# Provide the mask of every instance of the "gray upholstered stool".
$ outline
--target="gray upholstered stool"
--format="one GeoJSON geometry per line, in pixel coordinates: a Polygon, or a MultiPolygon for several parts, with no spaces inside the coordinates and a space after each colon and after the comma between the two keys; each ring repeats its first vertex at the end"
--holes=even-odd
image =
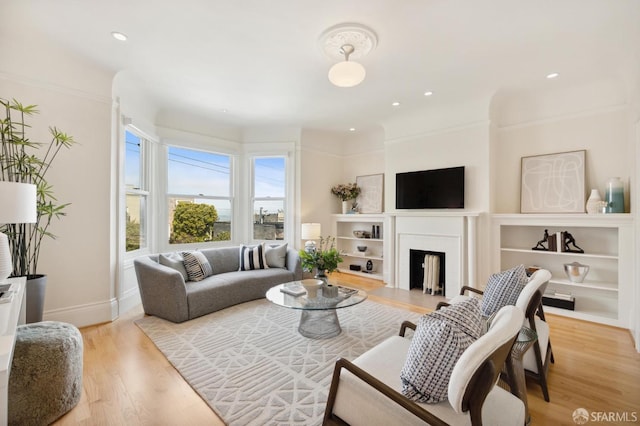
{"type": "Polygon", "coordinates": [[[10,425],[48,425],[69,411],[79,402],[82,390],[83,356],[83,341],[79,330],[73,325],[60,322],[47,321],[18,326],[16,333],[16,342],[9,380],[8,399],[8,419],[10,425]]]}

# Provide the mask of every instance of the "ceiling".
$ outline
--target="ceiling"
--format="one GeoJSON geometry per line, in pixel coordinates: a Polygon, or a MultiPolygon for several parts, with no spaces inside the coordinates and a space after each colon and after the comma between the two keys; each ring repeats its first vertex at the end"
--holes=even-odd
{"type": "Polygon", "coordinates": [[[638,0],[369,0],[187,0],[177,1],[139,0],[0,0],[4,31],[16,31],[53,40],[115,71],[124,71],[135,78],[160,109],[192,114],[235,127],[288,126],[341,131],[370,129],[402,112],[436,108],[480,97],[488,99],[499,90],[544,84],[565,85],[607,77],[619,78],[638,64],[640,8],[638,0]],[[378,35],[378,46],[360,61],[368,71],[364,83],[352,88],[335,88],[326,77],[333,62],[319,49],[318,38],[326,29],[340,23],[356,23],[368,26],[378,35]],[[111,31],[126,33],[128,41],[120,42],[112,38],[111,31]],[[544,79],[552,71],[561,75],[553,80],[544,79]],[[424,91],[433,91],[432,97],[424,96],[424,91]],[[396,100],[401,106],[391,107],[396,100]]]}

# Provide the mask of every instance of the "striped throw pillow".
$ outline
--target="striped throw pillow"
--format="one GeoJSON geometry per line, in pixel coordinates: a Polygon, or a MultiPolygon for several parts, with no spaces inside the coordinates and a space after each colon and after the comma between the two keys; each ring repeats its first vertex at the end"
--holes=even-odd
{"type": "Polygon", "coordinates": [[[204,254],[200,252],[195,251],[191,252],[181,252],[184,260],[184,265],[190,282],[191,281],[200,281],[207,277],[212,275],[213,271],[211,266],[204,254]]]}
{"type": "Polygon", "coordinates": [[[250,247],[243,245],[240,246],[240,271],[254,270],[259,269],[266,269],[269,267],[266,262],[264,242],[254,247],[250,247]]]}

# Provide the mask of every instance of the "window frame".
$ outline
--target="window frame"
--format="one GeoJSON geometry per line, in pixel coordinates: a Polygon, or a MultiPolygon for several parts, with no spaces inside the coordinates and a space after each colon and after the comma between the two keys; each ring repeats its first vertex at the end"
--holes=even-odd
{"type": "Polygon", "coordinates": [[[291,190],[289,181],[291,176],[290,163],[288,152],[273,152],[271,153],[254,153],[249,156],[250,180],[250,193],[248,210],[249,222],[248,232],[250,240],[254,242],[277,243],[284,243],[293,239],[290,231],[292,228],[291,224],[293,219],[291,215],[293,211],[291,207],[291,190]],[[254,207],[256,202],[263,201],[279,201],[282,200],[284,218],[283,229],[283,238],[271,240],[257,239],[254,233],[254,207]],[[284,196],[280,197],[256,197],[255,193],[256,189],[256,160],[265,158],[282,158],[284,161],[284,196]]]}
{"type": "Polygon", "coordinates": [[[159,236],[161,240],[161,247],[174,251],[215,245],[230,245],[235,239],[234,237],[236,233],[235,226],[237,220],[236,215],[237,207],[236,203],[235,174],[236,155],[234,153],[226,152],[216,146],[196,146],[175,140],[169,140],[164,142],[164,171],[162,180],[163,186],[163,198],[161,206],[162,212],[161,226],[163,230],[159,236]],[[169,202],[171,198],[178,199],[193,199],[229,201],[230,209],[230,231],[231,237],[229,240],[188,243],[170,243],[171,233],[169,202]],[[169,152],[170,148],[175,148],[228,157],[229,159],[229,196],[223,196],[179,193],[169,193],[169,152]]]}
{"type": "Polygon", "coordinates": [[[146,253],[151,252],[152,248],[151,204],[151,192],[149,188],[151,183],[150,176],[150,155],[152,140],[142,131],[130,124],[124,126],[123,139],[123,172],[122,176],[123,194],[122,210],[123,226],[123,249],[126,258],[134,258],[146,253]],[[127,233],[126,229],[127,223],[127,198],[129,195],[140,197],[142,206],[141,223],[144,216],[144,231],[141,224],[141,235],[144,235],[144,243],[137,249],[128,251],[126,247],[127,233]],[[126,171],[127,159],[126,155],[127,133],[132,134],[140,140],[139,169],[140,188],[128,188],[126,180],[126,171]]]}

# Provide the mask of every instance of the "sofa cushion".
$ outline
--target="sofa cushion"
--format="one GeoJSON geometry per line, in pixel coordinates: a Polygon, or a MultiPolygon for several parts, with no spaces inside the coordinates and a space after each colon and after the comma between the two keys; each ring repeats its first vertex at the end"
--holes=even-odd
{"type": "Polygon", "coordinates": [[[286,259],[287,253],[288,243],[276,246],[269,246],[265,248],[265,254],[266,262],[269,268],[285,268],[286,264],[286,259]]]}
{"type": "Polygon", "coordinates": [[[182,255],[184,259],[184,265],[190,281],[200,281],[209,276],[212,275],[213,271],[210,264],[202,252],[193,251],[195,252],[183,252],[182,255]]]}
{"type": "Polygon", "coordinates": [[[454,367],[463,352],[481,335],[482,325],[478,299],[470,299],[460,303],[446,307],[440,310],[424,316],[419,321],[413,338],[410,345],[406,360],[401,372],[402,388],[402,393],[415,401],[429,403],[436,403],[447,400],[449,380],[454,367]]]}
{"type": "Polygon", "coordinates": [[[256,246],[250,247],[243,245],[240,246],[240,266],[239,270],[243,271],[259,269],[265,269],[269,267],[267,264],[265,256],[265,250],[264,243],[261,243],[256,246]]]}
{"type": "Polygon", "coordinates": [[[178,253],[168,253],[166,254],[159,254],[158,262],[163,265],[171,268],[181,273],[185,282],[189,280],[187,272],[184,265],[184,260],[182,256],[178,253]]]}
{"type": "Polygon", "coordinates": [[[489,317],[505,305],[515,305],[520,293],[528,281],[524,265],[519,265],[514,268],[491,275],[488,281],[482,298],[481,309],[483,316],[489,317]]]}

